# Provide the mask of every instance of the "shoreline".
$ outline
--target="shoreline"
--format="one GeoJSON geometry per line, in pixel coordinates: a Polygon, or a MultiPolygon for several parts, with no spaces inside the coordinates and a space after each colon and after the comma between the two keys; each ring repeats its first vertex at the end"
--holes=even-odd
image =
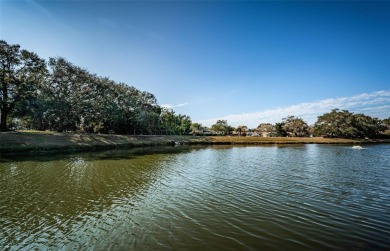
{"type": "Polygon", "coordinates": [[[129,148],[153,146],[195,145],[260,145],[283,144],[365,144],[390,143],[389,139],[376,140],[354,139],[328,138],[273,137],[249,137],[227,136],[217,136],[163,135],[159,136],[155,135],[136,136],[132,135],[96,134],[63,133],[49,132],[43,132],[35,131],[31,132],[17,131],[12,132],[0,132],[0,154],[38,153],[88,151],[116,149],[117,148],[129,148]]]}

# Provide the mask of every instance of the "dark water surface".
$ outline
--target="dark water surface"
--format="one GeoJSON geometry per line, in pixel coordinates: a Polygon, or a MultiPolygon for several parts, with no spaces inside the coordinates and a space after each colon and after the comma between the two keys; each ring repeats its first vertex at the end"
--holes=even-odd
{"type": "Polygon", "coordinates": [[[354,149],[350,146],[328,145],[300,145],[294,146],[188,148],[182,147],[156,148],[81,154],[35,157],[0,157],[0,250],[390,250],[390,145],[371,145],[361,149],[354,149]]]}

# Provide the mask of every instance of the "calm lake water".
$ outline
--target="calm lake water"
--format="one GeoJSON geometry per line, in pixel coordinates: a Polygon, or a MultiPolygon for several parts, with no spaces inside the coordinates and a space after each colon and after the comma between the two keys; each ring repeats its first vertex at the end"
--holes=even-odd
{"type": "Polygon", "coordinates": [[[390,250],[390,145],[369,145],[362,149],[354,149],[350,146],[330,145],[295,145],[293,146],[219,147],[195,148],[181,147],[156,148],[38,157],[30,156],[0,157],[0,250],[264,250],[390,250]]]}

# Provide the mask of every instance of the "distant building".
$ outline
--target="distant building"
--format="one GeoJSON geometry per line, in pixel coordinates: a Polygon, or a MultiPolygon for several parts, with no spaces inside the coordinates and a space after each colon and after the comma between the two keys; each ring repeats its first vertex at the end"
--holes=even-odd
{"type": "Polygon", "coordinates": [[[253,132],[247,131],[246,134],[246,136],[253,136],[253,132]]]}

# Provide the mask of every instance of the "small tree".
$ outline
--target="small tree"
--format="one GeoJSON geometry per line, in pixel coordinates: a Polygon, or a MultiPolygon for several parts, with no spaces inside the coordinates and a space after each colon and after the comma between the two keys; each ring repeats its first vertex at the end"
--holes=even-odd
{"type": "Polygon", "coordinates": [[[276,136],[279,137],[285,137],[287,136],[287,132],[284,128],[285,123],[283,122],[279,122],[281,123],[276,123],[274,128],[276,136]]]}
{"type": "Polygon", "coordinates": [[[219,134],[224,135],[226,135],[230,133],[235,129],[227,124],[227,120],[218,120],[215,124],[211,126],[211,129],[219,134]]]}
{"type": "Polygon", "coordinates": [[[189,134],[191,131],[191,118],[189,116],[185,115],[178,114],[180,115],[178,116],[180,121],[179,129],[179,133],[180,135],[189,134]]]}
{"type": "Polygon", "coordinates": [[[244,125],[241,125],[237,127],[236,130],[239,134],[239,136],[246,136],[246,132],[248,131],[248,127],[244,125]]]}
{"type": "Polygon", "coordinates": [[[192,134],[197,135],[202,135],[203,133],[204,128],[201,123],[192,123],[190,127],[192,134]]]}

